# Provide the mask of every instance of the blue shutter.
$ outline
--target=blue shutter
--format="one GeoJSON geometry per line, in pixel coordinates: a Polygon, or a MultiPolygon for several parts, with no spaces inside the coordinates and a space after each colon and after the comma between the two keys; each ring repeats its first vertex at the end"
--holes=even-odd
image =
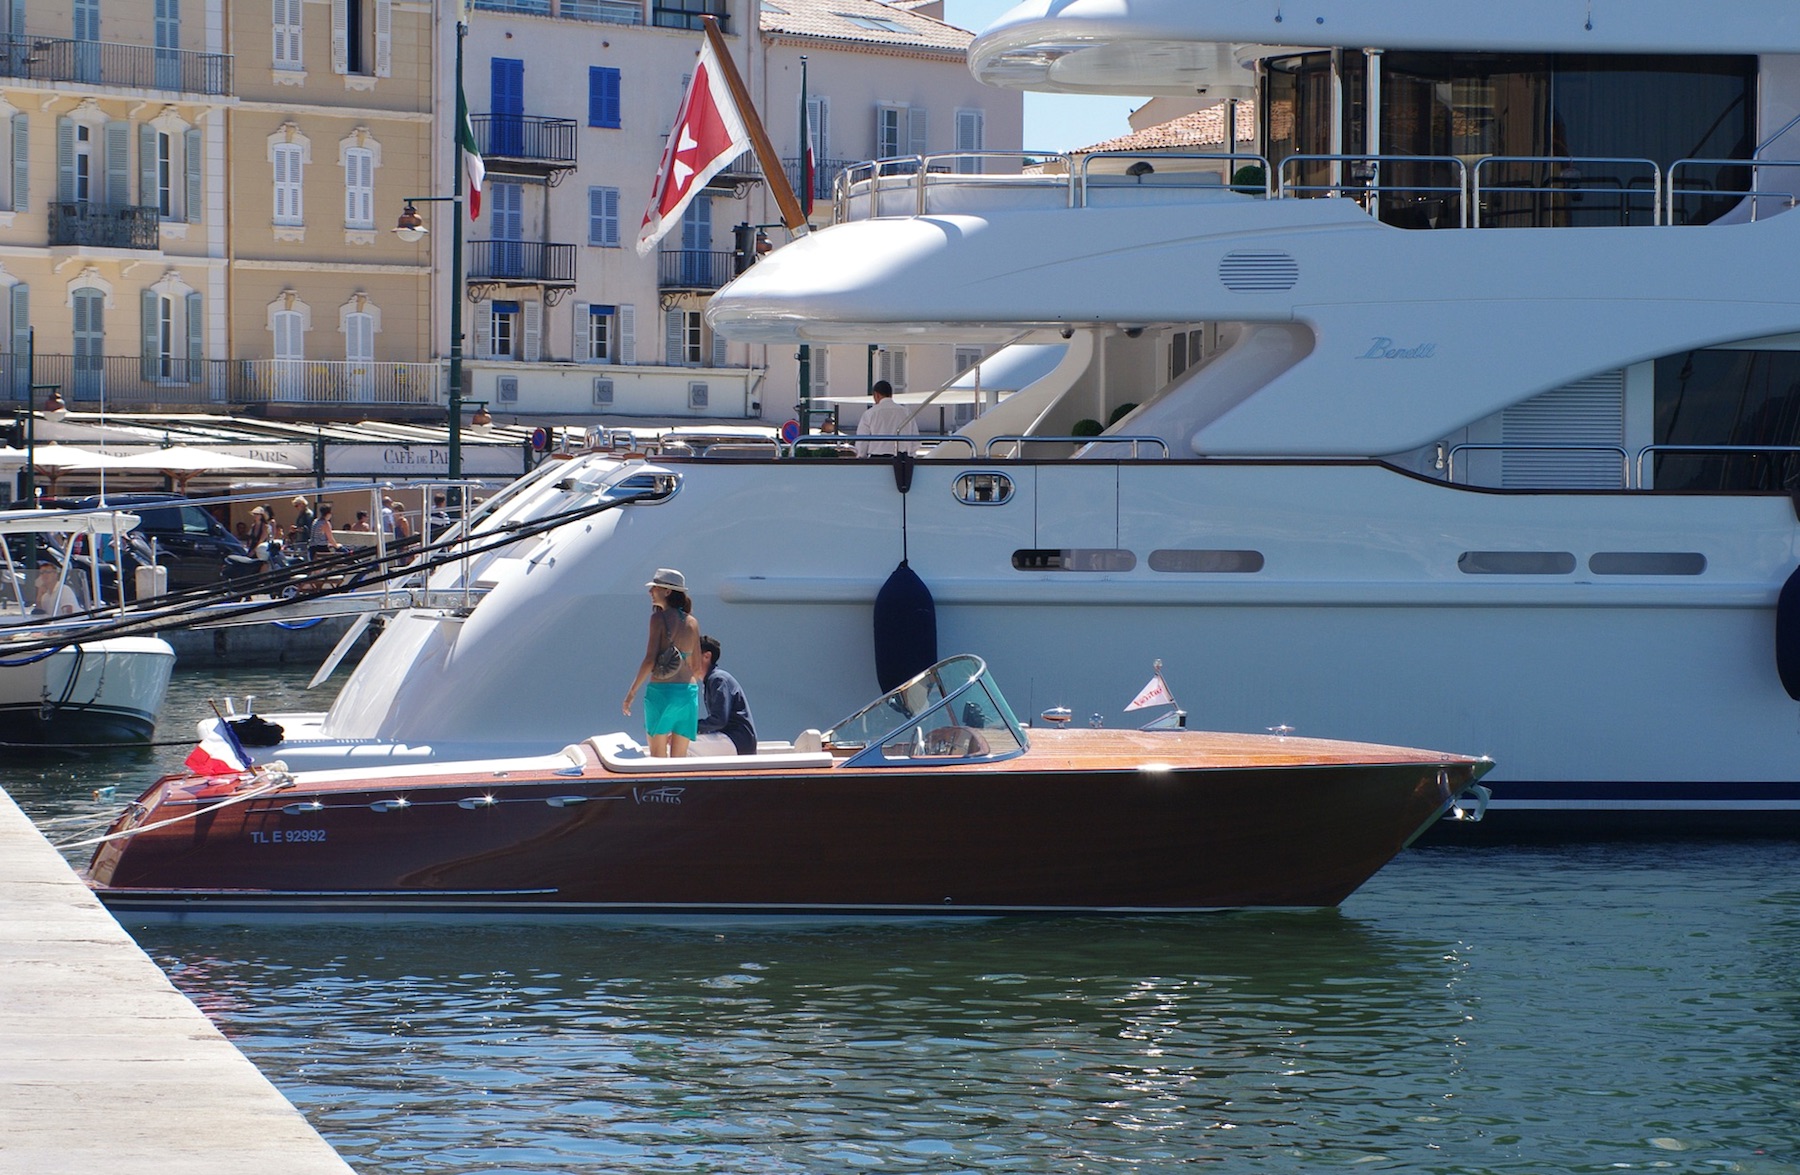
{"type": "Polygon", "coordinates": [[[621,74],[618,69],[609,67],[589,67],[588,126],[614,129],[621,127],[621,74]]]}
{"type": "Polygon", "coordinates": [[[489,142],[487,152],[502,157],[517,157],[522,153],[524,132],[523,123],[523,59],[490,58],[491,105],[489,142]]]}

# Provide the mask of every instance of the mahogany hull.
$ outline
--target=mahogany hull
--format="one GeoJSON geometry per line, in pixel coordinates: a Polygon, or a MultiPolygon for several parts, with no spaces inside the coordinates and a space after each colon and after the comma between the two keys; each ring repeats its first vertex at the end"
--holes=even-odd
{"type": "MultiPolygon", "coordinates": [[[[596,767],[532,777],[510,772],[293,786],[101,846],[89,871],[90,883],[115,913],[141,917],[521,915],[983,915],[1024,912],[1167,912],[1254,906],[1329,907],[1343,900],[1437,818],[1488,764],[1470,759],[1094,769],[1073,765],[1030,768],[1030,757],[997,767],[620,776],[596,767]]],[[[193,795],[194,780],[165,780],[154,786],[114,830],[153,825],[218,801],[193,795]]]]}

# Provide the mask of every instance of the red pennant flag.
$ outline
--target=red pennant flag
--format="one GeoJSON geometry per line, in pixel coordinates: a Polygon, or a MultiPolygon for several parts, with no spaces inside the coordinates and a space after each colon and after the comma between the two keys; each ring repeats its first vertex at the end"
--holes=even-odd
{"type": "Polygon", "coordinates": [[[733,99],[710,41],[702,48],[686,95],[668,139],[637,242],[638,255],[647,255],[662,237],[678,224],[685,208],[710,179],[751,146],[750,132],[733,99]]]}
{"type": "Polygon", "coordinates": [[[1160,673],[1157,673],[1124,710],[1129,711],[1160,705],[1173,705],[1174,700],[1160,673]]]}

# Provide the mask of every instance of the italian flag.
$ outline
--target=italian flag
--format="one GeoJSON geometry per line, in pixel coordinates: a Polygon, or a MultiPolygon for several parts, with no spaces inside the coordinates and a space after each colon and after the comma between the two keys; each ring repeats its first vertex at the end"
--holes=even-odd
{"type": "Polygon", "coordinates": [[[459,77],[457,97],[457,137],[462,156],[462,162],[469,184],[468,207],[471,220],[478,219],[480,211],[481,191],[485,173],[485,166],[479,152],[474,135],[466,101],[459,77]]]}

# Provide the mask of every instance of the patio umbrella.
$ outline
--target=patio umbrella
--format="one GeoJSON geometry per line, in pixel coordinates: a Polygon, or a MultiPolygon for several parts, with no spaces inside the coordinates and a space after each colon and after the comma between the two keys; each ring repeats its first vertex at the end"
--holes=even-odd
{"type": "Polygon", "coordinates": [[[291,464],[244,457],[217,450],[180,445],[137,453],[115,461],[109,468],[124,470],[157,471],[169,477],[175,483],[177,491],[184,492],[188,481],[194,477],[206,474],[224,474],[294,469],[291,464]]]}
{"type": "Polygon", "coordinates": [[[6,448],[0,448],[0,467],[30,465],[45,475],[50,491],[54,497],[57,480],[66,472],[118,468],[123,459],[77,446],[50,442],[35,445],[31,450],[6,448]]]}

